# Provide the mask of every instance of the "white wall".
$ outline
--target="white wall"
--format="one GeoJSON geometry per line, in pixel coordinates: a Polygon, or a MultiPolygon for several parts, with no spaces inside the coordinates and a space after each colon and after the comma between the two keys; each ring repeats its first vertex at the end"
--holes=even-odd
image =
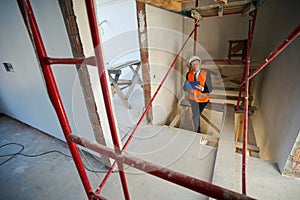
{"type": "MultiPolygon", "coordinates": [[[[258,144],[260,148],[260,155],[262,159],[270,160],[277,163],[282,172],[300,128],[299,122],[300,120],[300,91],[299,87],[300,77],[300,61],[299,57],[300,47],[300,39],[299,37],[291,44],[260,73],[255,79],[256,98],[254,103],[258,110],[253,117],[254,128],[258,144]]],[[[277,0],[275,1],[265,1],[258,12],[256,28],[255,27],[254,41],[252,51],[252,60],[262,62],[291,32],[299,23],[300,15],[298,10],[300,7],[300,2],[295,0],[287,2],[277,0]]]]}
{"type": "Polygon", "coordinates": [[[136,60],[140,60],[139,44],[138,37],[137,25],[136,4],[135,0],[127,0],[107,1],[100,0],[96,1],[98,22],[100,24],[99,29],[102,39],[105,58],[108,67],[117,64],[128,61],[136,60]]]}
{"type": "MultiPolygon", "coordinates": [[[[249,16],[242,17],[239,13],[234,15],[226,15],[221,18],[217,17],[213,17],[205,18],[199,22],[200,26],[198,29],[197,40],[202,47],[202,48],[206,50],[210,57],[217,59],[227,59],[228,49],[229,45],[228,40],[236,40],[247,39],[248,29],[248,22],[249,16]]],[[[193,28],[194,24],[194,20],[189,18],[185,18],[185,33],[188,34],[193,28]]],[[[193,52],[193,48],[190,48],[190,54],[194,53],[193,52]]],[[[198,52],[200,57],[202,52],[198,52]]]]}
{"type": "MultiPolygon", "coordinates": [[[[98,20],[99,26],[99,31],[101,39],[101,46],[102,48],[106,66],[104,67],[108,68],[113,65],[131,60],[140,60],[140,56],[138,38],[137,29],[136,8],[134,0],[120,1],[122,0],[112,1],[99,0],[95,1],[98,20]]],[[[97,68],[90,66],[88,69],[99,116],[105,139],[107,146],[113,147],[108,121],[103,98],[102,90],[100,84],[97,68]]],[[[78,25],[85,56],[94,56],[94,50],[91,38],[91,35],[84,1],[73,1],[75,13],[78,25]]]]}
{"type": "MultiPolygon", "coordinates": [[[[151,88],[152,97],[167,72],[177,53],[182,46],[184,35],[182,34],[183,24],[183,17],[177,14],[148,5],[146,5],[146,17],[148,30],[148,42],[151,88]]],[[[181,74],[182,64],[181,57],[180,57],[158,94],[152,105],[153,109],[153,123],[161,125],[167,123],[172,114],[177,108],[177,101],[181,98],[182,92],[182,84],[184,80],[181,74]]]]}
{"type": "MultiPolygon", "coordinates": [[[[0,63],[9,62],[13,64],[16,72],[5,72],[3,65],[0,69],[0,106],[3,113],[19,120],[60,139],[65,140],[62,131],[53,108],[48,97],[46,89],[35,53],[19,9],[16,1],[5,0],[1,1],[0,12],[0,63]]],[[[52,67],[56,78],[61,95],[73,132],[88,138],[93,138],[92,130],[90,125],[81,90],[78,83],[75,66],[67,66],[57,65],[52,67]]],[[[61,12],[57,1],[39,0],[31,0],[32,5],[44,42],[47,53],[51,57],[72,57],[71,50],[61,12]]]]}

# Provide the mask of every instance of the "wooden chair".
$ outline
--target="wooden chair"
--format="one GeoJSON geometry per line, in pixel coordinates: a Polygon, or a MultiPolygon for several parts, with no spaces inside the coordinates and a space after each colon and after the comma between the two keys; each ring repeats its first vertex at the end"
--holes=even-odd
{"type": "MultiPolygon", "coordinates": [[[[228,55],[228,59],[231,60],[233,56],[234,57],[240,57],[242,61],[243,60],[245,59],[247,48],[247,39],[243,40],[228,40],[229,44],[228,55]]],[[[229,64],[231,63],[229,60],[229,64]]]]}

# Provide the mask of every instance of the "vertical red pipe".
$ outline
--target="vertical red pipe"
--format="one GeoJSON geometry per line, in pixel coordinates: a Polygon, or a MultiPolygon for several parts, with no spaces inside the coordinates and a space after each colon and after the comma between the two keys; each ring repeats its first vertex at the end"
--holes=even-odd
{"type": "MultiPolygon", "coordinates": [[[[195,29],[194,36],[194,44],[193,55],[195,56],[197,53],[197,46],[196,48],[197,44],[197,35],[198,29],[197,31],[198,26],[197,22],[198,22],[195,18],[194,31],[195,29]]],[[[197,9],[198,5],[198,0],[195,0],[195,6],[197,9]]]]}
{"type": "Polygon", "coordinates": [[[253,16],[251,24],[249,31],[248,38],[246,55],[245,68],[245,77],[246,83],[245,87],[244,114],[244,127],[243,142],[242,161],[242,193],[246,195],[246,157],[247,145],[248,125],[248,114],[249,94],[249,79],[250,63],[250,59],[251,49],[254,31],[255,24],[256,20],[257,10],[255,10],[253,14],[253,16]]]}
{"type": "MultiPolygon", "coordinates": [[[[240,87],[240,89],[237,102],[235,108],[235,110],[238,110],[239,108],[240,102],[241,102],[243,87],[240,87]]],[[[249,20],[248,31],[248,41],[249,41],[250,34],[251,28],[251,23],[252,25],[251,21],[253,20],[249,20]]],[[[244,71],[243,73],[242,82],[245,81],[246,75],[246,69],[247,71],[246,66],[246,62],[245,64],[244,71]]],[[[248,42],[247,43],[247,48],[248,46],[248,42]]],[[[247,60],[244,61],[247,62],[247,60]]]]}
{"type": "Polygon", "coordinates": [[[300,23],[291,33],[274,51],[266,58],[262,65],[258,67],[255,71],[249,78],[250,79],[251,79],[255,76],[269,63],[279,54],[295,39],[300,35],[300,23]]]}
{"type": "MultiPolygon", "coordinates": [[[[107,77],[105,69],[104,61],[99,34],[98,28],[98,24],[97,22],[94,4],[94,0],[86,0],[86,5],[88,16],[90,27],[95,54],[99,77],[103,94],[104,101],[108,120],[114,146],[115,150],[117,154],[121,154],[121,148],[120,141],[118,137],[115,120],[113,113],[108,84],[107,77]]],[[[122,183],[123,191],[125,198],[129,200],[130,199],[127,182],[126,180],[125,173],[123,169],[123,165],[121,162],[117,162],[118,165],[120,178],[122,183]]]]}
{"type": "MultiPolygon", "coordinates": [[[[255,70],[253,74],[249,76],[249,80],[253,78],[262,70],[276,57],[294,40],[300,35],[300,23],[291,33],[275,50],[271,53],[259,67],[255,70]]],[[[245,83],[245,81],[243,81],[240,86],[241,88],[245,83]]]]}
{"type": "Polygon", "coordinates": [[[22,13],[23,18],[28,29],[32,31],[33,37],[33,42],[37,52],[40,64],[45,80],[49,96],[57,115],[63,131],[65,137],[76,166],[85,190],[88,197],[92,194],[92,189],[83,164],[79,153],[76,144],[68,141],[67,137],[72,134],[72,131],[66,114],[64,108],[55,80],[52,70],[50,65],[45,63],[44,60],[47,56],[47,55],[37,23],[29,0],[21,1],[23,0],[18,0],[18,4],[20,9],[22,13]],[[26,20],[29,20],[30,27],[29,27],[26,20]],[[25,2],[25,5],[22,3],[25,2]]]}

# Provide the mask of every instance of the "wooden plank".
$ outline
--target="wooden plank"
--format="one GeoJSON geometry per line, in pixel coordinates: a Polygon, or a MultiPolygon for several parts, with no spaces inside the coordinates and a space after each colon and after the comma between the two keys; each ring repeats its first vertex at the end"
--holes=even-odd
{"type": "Polygon", "coordinates": [[[214,99],[222,99],[226,100],[224,99],[229,100],[238,100],[238,97],[236,96],[223,95],[219,94],[211,94],[211,98],[214,99]]]}
{"type": "MultiPolygon", "coordinates": [[[[225,15],[225,14],[238,13],[242,13],[243,11],[251,2],[250,0],[245,0],[247,1],[240,1],[224,4],[222,5],[223,9],[222,13],[225,15]]],[[[214,16],[218,16],[218,13],[220,4],[214,4],[212,5],[207,6],[203,6],[196,8],[195,8],[201,15],[205,17],[214,16]]]]}
{"type": "MultiPolygon", "coordinates": [[[[247,149],[249,152],[249,153],[251,157],[253,152],[259,153],[260,149],[257,146],[256,140],[252,124],[251,118],[249,116],[248,128],[247,149]]],[[[236,148],[242,149],[243,132],[244,122],[244,117],[242,113],[240,116],[239,114],[238,125],[236,135],[236,142],[235,144],[236,148]]]]}
{"type": "Polygon", "coordinates": [[[109,78],[111,82],[113,85],[113,91],[112,91],[114,95],[114,92],[116,92],[122,102],[125,106],[126,108],[131,109],[131,107],[124,95],[118,85],[110,75],[109,74],[109,78]]]}
{"type": "MultiPolygon", "coordinates": [[[[202,64],[201,67],[205,69],[215,69],[217,67],[219,69],[242,69],[246,66],[243,64],[202,64]]],[[[250,65],[250,69],[254,70],[255,69],[259,66],[252,65],[251,67],[250,65]]]]}
{"type": "Polygon", "coordinates": [[[128,79],[119,79],[117,83],[119,85],[131,85],[132,81],[128,79]]]}
{"type": "MultiPolygon", "coordinates": [[[[256,145],[247,144],[247,150],[251,152],[254,151],[252,152],[257,152],[257,154],[260,150],[259,147],[255,146],[256,145]]],[[[239,142],[235,142],[235,147],[241,149],[243,148],[243,143],[239,142]]]]}
{"type": "Polygon", "coordinates": [[[245,46],[245,42],[243,41],[240,42],[236,44],[230,49],[232,53],[236,53],[240,51],[242,51],[245,46]]]}
{"type": "Polygon", "coordinates": [[[172,127],[177,127],[181,120],[184,114],[188,108],[189,107],[181,107],[179,111],[177,113],[173,120],[171,122],[169,126],[172,127]]]}
{"type": "MultiPolygon", "coordinates": [[[[224,104],[218,104],[209,102],[205,108],[206,109],[215,111],[224,112],[224,104]]],[[[186,101],[181,101],[180,104],[180,106],[185,107],[191,107],[191,106],[190,102],[185,100],[186,101]]]]}
{"type": "Polygon", "coordinates": [[[214,1],[222,5],[225,4],[227,4],[227,0],[216,0],[214,1]]]}
{"type": "Polygon", "coordinates": [[[227,76],[225,77],[220,80],[216,80],[212,81],[213,86],[214,85],[217,85],[223,82],[233,81],[237,79],[242,77],[242,74],[235,74],[237,75],[227,76]]]}
{"type": "MultiPolygon", "coordinates": [[[[228,80],[228,81],[236,84],[239,85],[241,84],[241,81],[237,80],[228,80]]],[[[221,75],[222,79],[226,78],[229,76],[221,75]]]]}
{"type": "Polygon", "coordinates": [[[231,87],[217,86],[213,86],[213,90],[219,90],[234,91],[238,91],[241,90],[237,87],[231,87]]]}
{"type": "Polygon", "coordinates": [[[199,116],[201,116],[203,120],[205,120],[207,124],[208,124],[219,133],[221,132],[220,128],[215,124],[214,125],[213,121],[210,120],[205,114],[201,113],[201,115],[199,116]]]}
{"type": "Polygon", "coordinates": [[[243,9],[242,14],[242,16],[246,16],[247,15],[251,12],[257,8],[255,6],[252,1],[247,7],[243,9]]]}
{"type": "Polygon", "coordinates": [[[174,0],[164,0],[166,1],[158,0],[137,0],[138,2],[142,2],[148,4],[165,9],[178,12],[182,11],[182,2],[181,2],[174,0]]]}
{"type": "Polygon", "coordinates": [[[141,65],[139,64],[138,63],[135,70],[132,65],[129,66],[133,74],[132,79],[131,78],[132,83],[129,87],[127,92],[125,96],[126,96],[127,100],[133,91],[136,84],[140,85],[141,87],[143,84],[143,80],[142,82],[141,78],[139,74],[139,72],[141,65]]]}
{"type": "Polygon", "coordinates": [[[108,69],[113,70],[119,70],[129,66],[135,65],[139,65],[140,63],[140,61],[138,60],[130,60],[132,61],[127,61],[116,65],[108,66],[108,69]]]}
{"type": "Polygon", "coordinates": [[[244,119],[243,115],[239,114],[241,115],[238,115],[237,129],[235,139],[236,142],[242,142],[243,125],[243,119],[244,119]]]}

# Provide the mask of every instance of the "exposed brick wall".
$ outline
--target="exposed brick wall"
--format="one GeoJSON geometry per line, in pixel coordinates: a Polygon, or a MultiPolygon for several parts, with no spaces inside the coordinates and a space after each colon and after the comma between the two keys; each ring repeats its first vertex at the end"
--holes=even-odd
{"type": "MultiPolygon", "coordinates": [[[[137,10],[138,28],[140,48],[141,60],[142,75],[144,83],[143,84],[144,92],[145,106],[146,104],[147,106],[151,99],[151,83],[150,76],[149,55],[148,50],[147,29],[147,25],[146,16],[145,3],[139,2],[137,0],[137,10]]],[[[149,124],[153,121],[153,118],[152,105],[146,114],[146,117],[149,124]]]]}
{"type": "MultiPolygon", "coordinates": [[[[80,82],[84,96],[85,101],[87,108],[89,117],[94,134],[96,141],[101,144],[106,145],[105,139],[103,133],[102,127],[100,121],[99,116],[97,112],[97,108],[94,97],[91,85],[90,78],[87,67],[84,65],[76,65],[80,82]]],[[[72,51],[74,57],[84,57],[84,54],[82,45],[77,24],[76,17],[74,13],[73,4],[72,0],[59,0],[60,7],[62,12],[69,39],[72,51]]],[[[106,157],[102,156],[102,160],[105,165],[110,166],[110,160],[106,157]]]]}
{"type": "Polygon", "coordinates": [[[292,177],[299,178],[300,180],[300,131],[296,140],[290,155],[286,163],[282,174],[286,176],[290,176],[292,177]]]}

